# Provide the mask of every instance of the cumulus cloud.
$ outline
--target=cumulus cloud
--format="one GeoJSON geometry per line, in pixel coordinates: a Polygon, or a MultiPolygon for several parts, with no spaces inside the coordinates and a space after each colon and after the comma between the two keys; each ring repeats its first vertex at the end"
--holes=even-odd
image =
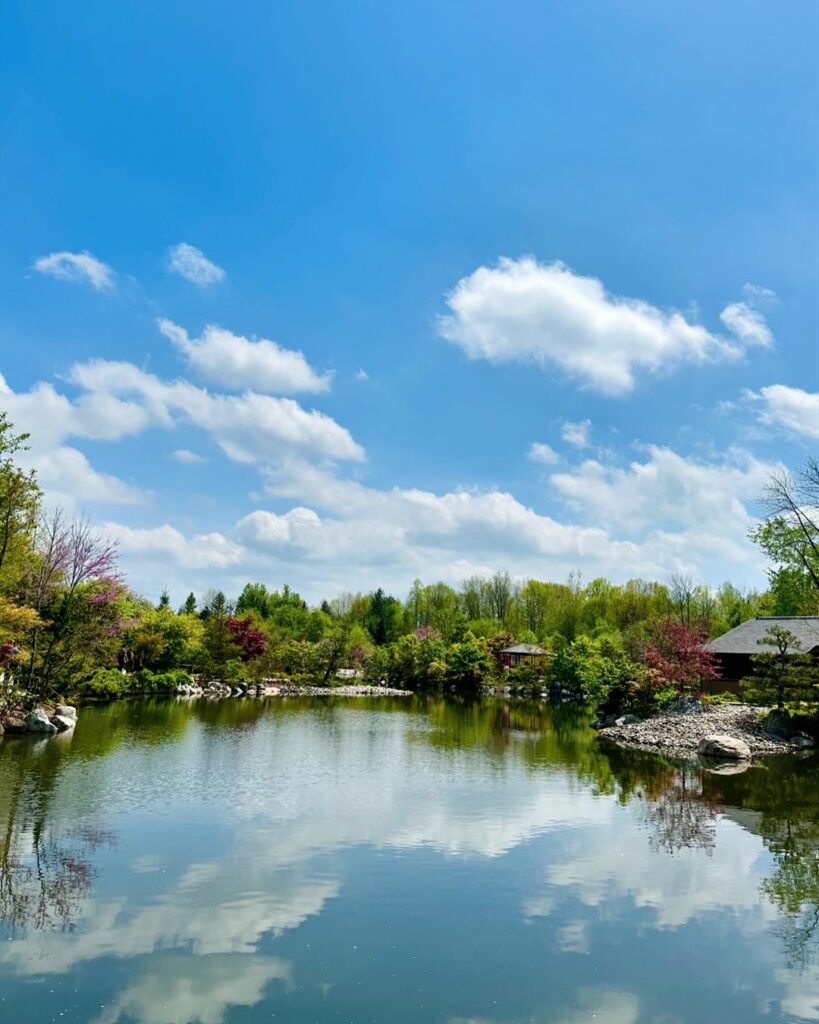
{"type": "Polygon", "coordinates": [[[98,360],[72,366],[70,380],[93,395],[106,395],[137,402],[157,424],[172,426],[178,417],[209,433],[227,456],[236,461],[248,463],[278,462],[286,456],[296,454],[333,459],[361,461],[365,452],[353,439],[348,430],[327,415],[315,410],[306,410],[293,399],[273,397],[246,390],[241,396],[212,393],[184,381],[167,382],[127,362],[98,360]]]}
{"type": "Polygon", "coordinates": [[[198,464],[206,461],[204,457],[194,452],[187,449],[176,449],[171,456],[175,461],[185,464],[198,464]]]}
{"type": "Polygon", "coordinates": [[[761,388],[759,392],[746,391],[744,396],[760,403],[759,420],[766,425],[779,427],[796,434],[813,439],[819,438],[819,392],[808,392],[802,389],[778,384],[761,388]]]}
{"type": "Polygon", "coordinates": [[[207,258],[201,250],[187,243],[183,242],[171,248],[168,253],[168,269],[172,272],[177,273],[191,283],[200,287],[206,287],[222,281],[225,276],[225,271],[207,258]]]}
{"type": "Polygon", "coordinates": [[[321,392],[329,389],[331,375],[327,373],[319,375],[311,368],[302,352],[284,349],[275,342],[265,339],[252,340],[232,333],[215,325],[207,325],[199,339],[192,339],[183,328],[167,319],[159,319],[159,329],[185,358],[190,368],[204,379],[232,390],[247,388],[262,392],[289,393],[302,391],[321,392]]]}
{"type": "Polygon", "coordinates": [[[528,453],[528,457],[530,461],[546,464],[557,464],[560,460],[560,456],[549,444],[542,442],[533,442],[530,447],[528,453]]]}
{"type": "Polygon", "coordinates": [[[515,260],[503,257],[495,267],[481,267],[459,281],[446,300],[450,312],[438,321],[442,337],[463,349],[470,358],[499,363],[515,362],[556,368],[588,388],[609,395],[622,395],[634,389],[637,374],[656,372],[685,363],[697,364],[737,359],[743,352],[743,344],[728,340],[685,318],[679,311],[663,311],[644,300],[610,295],[598,278],[580,276],[562,263],[542,264],[530,257],[515,260]]]}
{"type": "Polygon", "coordinates": [[[781,467],[757,459],[746,451],[735,449],[715,461],[705,461],[683,456],[669,448],[651,445],[646,447],[644,459],[632,461],[627,467],[588,460],[570,471],[552,474],[550,481],[575,512],[599,525],[606,524],[631,536],[662,528],[669,534],[675,530],[693,531],[704,537],[717,535],[727,543],[744,547],[743,541],[754,520],[746,507],[762,495],[769,475],[781,467]]]}
{"type": "Polygon", "coordinates": [[[86,250],[77,253],[66,251],[54,252],[35,260],[33,266],[36,271],[65,281],[76,282],[87,281],[96,291],[111,291],[114,287],[114,273],[111,267],[86,250]]]}
{"type": "Polygon", "coordinates": [[[720,315],[720,319],[726,327],[747,345],[769,348],[773,345],[773,335],[763,314],[746,302],[736,302],[730,304],[723,309],[720,315]]]}
{"type": "Polygon", "coordinates": [[[36,470],[38,480],[45,490],[50,501],[58,505],[71,506],[79,501],[121,505],[140,505],[146,503],[148,496],[142,489],[130,485],[115,476],[100,472],[93,468],[86,456],[76,448],[62,446],[48,451],[34,453],[29,460],[30,466],[36,470]]]}
{"type": "Polygon", "coordinates": [[[562,426],[561,431],[561,437],[566,443],[579,448],[588,447],[590,443],[592,424],[588,418],[578,422],[570,421],[565,421],[562,426]]]}
{"type": "Polygon", "coordinates": [[[110,521],[102,527],[103,533],[117,541],[121,555],[138,559],[154,559],[164,563],[169,561],[183,568],[196,569],[223,569],[241,563],[243,553],[239,545],[217,532],[196,535],[188,539],[177,529],[167,524],[152,528],[134,528],[110,521]]]}
{"type": "Polygon", "coordinates": [[[70,436],[110,441],[141,431],[151,419],[145,410],[107,395],[85,395],[75,403],[46,383],[36,384],[29,392],[15,393],[0,374],[0,403],[19,432],[29,432],[28,449],[19,454],[21,465],[35,470],[51,501],[69,507],[81,502],[129,505],[145,504],[147,493],[112,475],[96,471],[82,452],[63,443],[70,436]]]}

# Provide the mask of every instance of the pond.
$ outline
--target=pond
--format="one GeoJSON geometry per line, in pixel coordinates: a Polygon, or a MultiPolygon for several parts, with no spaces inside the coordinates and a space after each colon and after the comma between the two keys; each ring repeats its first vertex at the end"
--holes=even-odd
{"type": "Polygon", "coordinates": [[[135,702],[83,709],[74,735],[45,740],[5,736],[0,745],[0,1019],[17,1024],[52,1021],[103,1024],[231,1024],[279,1021],[289,1024],[581,1024],[697,1024],[819,1020],[819,758],[780,759],[738,774],[714,774],[654,756],[602,748],[581,711],[535,705],[414,698],[339,700],[317,699],[135,702]]]}

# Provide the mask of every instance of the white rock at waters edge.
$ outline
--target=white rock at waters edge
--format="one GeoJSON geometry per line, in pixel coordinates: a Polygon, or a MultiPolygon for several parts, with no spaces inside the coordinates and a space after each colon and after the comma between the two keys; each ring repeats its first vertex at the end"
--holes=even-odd
{"type": "Polygon", "coordinates": [[[57,728],[48,718],[46,714],[40,707],[30,712],[25,718],[24,723],[27,731],[31,733],[38,733],[53,734],[57,732],[57,728]]]}
{"type": "Polygon", "coordinates": [[[58,732],[63,732],[68,731],[74,728],[76,724],[76,720],[75,718],[57,714],[52,717],[51,722],[55,727],[58,732]]]}
{"type": "Polygon", "coordinates": [[[735,760],[747,760],[751,758],[751,750],[747,743],[740,739],[726,734],[713,734],[702,739],[697,746],[697,753],[704,756],[735,760]]]}
{"type": "Polygon", "coordinates": [[[72,719],[76,722],[77,716],[78,718],[76,707],[69,705],[57,705],[55,709],[55,716],[59,716],[72,719]]]}

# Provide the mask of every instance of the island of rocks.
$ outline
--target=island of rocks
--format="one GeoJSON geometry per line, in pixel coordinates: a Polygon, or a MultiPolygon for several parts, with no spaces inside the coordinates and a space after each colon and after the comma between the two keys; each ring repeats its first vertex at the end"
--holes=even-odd
{"type": "Polygon", "coordinates": [[[707,761],[716,759],[746,762],[765,755],[810,751],[816,747],[815,739],[802,730],[803,723],[784,712],[745,704],[709,704],[693,699],[682,699],[674,702],[664,711],[643,720],[631,715],[607,718],[594,724],[601,739],[624,747],[690,759],[698,757],[707,761]]]}

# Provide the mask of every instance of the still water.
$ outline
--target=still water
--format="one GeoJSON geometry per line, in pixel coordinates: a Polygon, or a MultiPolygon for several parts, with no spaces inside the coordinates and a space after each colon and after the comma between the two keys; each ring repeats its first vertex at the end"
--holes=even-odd
{"type": "Polygon", "coordinates": [[[118,703],[83,710],[75,734],[44,741],[6,736],[0,743],[0,1018],[11,1024],[57,1021],[102,1024],[259,1024],[383,1024],[694,1024],[819,1020],[819,760],[781,760],[738,774],[717,775],[655,757],[602,749],[582,713],[521,704],[410,699],[118,703]]]}

